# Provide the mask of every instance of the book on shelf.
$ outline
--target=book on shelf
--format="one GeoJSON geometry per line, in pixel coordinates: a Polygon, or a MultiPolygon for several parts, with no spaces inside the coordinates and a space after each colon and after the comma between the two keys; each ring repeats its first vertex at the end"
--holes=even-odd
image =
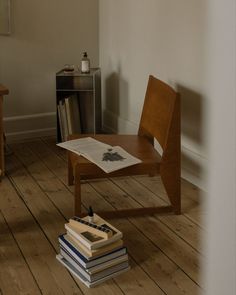
{"type": "Polygon", "coordinates": [[[123,242],[122,245],[117,248],[116,245],[114,249],[107,250],[98,256],[93,257],[92,261],[90,256],[89,260],[82,252],[76,247],[75,247],[73,242],[69,242],[66,238],[66,234],[59,236],[59,243],[61,248],[63,249],[78,261],[78,263],[82,265],[83,267],[88,268],[104,263],[105,263],[110,260],[113,260],[121,256],[126,255],[127,251],[126,247],[123,246],[123,242]]]}
{"type": "Polygon", "coordinates": [[[71,109],[70,104],[70,98],[68,97],[69,98],[65,98],[65,109],[67,122],[68,128],[68,133],[69,135],[73,134],[72,131],[73,127],[72,124],[73,126],[73,121],[71,109]]]}
{"type": "MultiPolygon", "coordinates": [[[[78,240],[86,247],[90,250],[94,250],[104,246],[112,243],[122,238],[122,236],[123,236],[121,232],[106,221],[100,217],[98,215],[94,214],[94,218],[95,222],[93,222],[97,225],[103,226],[112,231],[112,236],[108,238],[105,238],[94,233],[90,231],[80,227],[80,224],[76,225],[75,224],[70,222],[65,224],[65,227],[68,233],[78,240]]],[[[88,222],[88,217],[85,217],[84,220],[88,222]]]]}
{"type": "Polygon", "coordinates": [[[57,144],[59,146],[66,149],[83,156],[89,160],[94,163],[104,171],[108,173],[130,166],[137,164],[141,162],[141,160],[133,156],[126,151],[122,148],[118,146],[114,147],[101,142],[94,139],[90,137],[86,137],[84,138],[76,139],[57,144]]]}
{"type": "Polygon", "coordinates": [[[62,140],[66,141],[68,137],[69,133],[68,128],[67,116],[66,115],[65,102],[64,100],[60,100],[58,105],[59,107],[60,118],[61,122],[61,126],[62,128],[60,130],[62,140]]]}
{"type": "Polygon", "coordinates": [[[68,234],[64,235],[64,239],[70,244],[78,251],[89,261],[89,260],[93,260],[99,257],[109,253],[112,251],[114,251],[120,249],[122,246],[123,248],[123,242],[121,239],[116,241],[115,242],[104,246],[100,248],[94,250],[90,250],[81,243],[76,239],[74,237],[67,233],[68,234]]]}
{"type": "Polygon", "coordinates": [[[73,96],[66,97],[65,100],[65,106],[67,119],[68,127],[68,133],[71,134],[81,133],[80,111],[79,106],[78,99],[77,95],[71,95],[73,96]]]}
{"type": "Polygon", "coordinates": [[[60,99],[57,106],[58,114],[58,118],[60,130],[61,138],[63,142],[67,140],[69,134],[81,133],[80,111],[79,108],[78,97],[75,95],[71,95],[71,96],[60,99]]]}
{"type": "Polygon", "coordinates": [[[87,276],[85,277],[81,271],[79,269],[77,265],[73,265],[62,256],[62,255],[59,254],[55,256],[58,260],[60,262],[72,273],[78,278],[88,287],[94,287],[99,284],[109,279],[119,275],[124,272],[129,270],[130,268],[128,262],[125,262],[115,267],[111,270],[104,272],[98,276],[92,278],[87,276]]]}
{"type": "Polygon", "coordinates": [[[61,109],[59,103],[57,106],[58,117],[60,132],[61,136],[61,140],[64,141],[65,141],[64,134],[64,129],[62,120],[61,109]]]}

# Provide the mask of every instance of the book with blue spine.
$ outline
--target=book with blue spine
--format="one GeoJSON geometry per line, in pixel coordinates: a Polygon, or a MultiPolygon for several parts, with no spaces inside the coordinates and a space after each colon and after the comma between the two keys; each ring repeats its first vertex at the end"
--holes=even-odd
{"type": "Polygon", "coordinates": [[[127,260],[118,264],[103,270],[93,274],[91,274],[85,269],[80,265],[77,263],[70,257],[65,253],[63,253],[63,255],[60,254],[66,261],[80,272],[89,282],[93,282],[107,276],[120,270],[128,267],[129,265],[128,261],[127,260]]]}
{"type": "Polygon", "coordinates": [[[88,260],[85,256],[84,257],[80,251],[79,251],[70,243],[64,238],[65,234],[58,236],[60,247],[66,250],[72,256],[84,267],[88,268],[105,262],[110,260],[126,254],[128,252],[127,251],[126,247],[123,246],[117,249],[115,249],[107,254],[100,256],[92,260],[88,260]]]}
{"type": "Polygon", "coordinates": [[[57,260],[61,263],[73,274],[82,282],[89,288],[94,287],[109,279],[113,278],[129,270],[130,268],[129,264],[128,266],[123,265],[125,266],[124,267],[99,279],[95,280],[91,282],[86,279],[78,269],[78,268],[75,267],[62,256],[63,255],[57,254],[59,255],[56,255],[57,260]]]}
{"type": "Polygon", "coordinates": [[[119,268],[120,267],[126,263],[128,263],[128,255],[126,254],[106,262],[89,268],[86,268],[79,264],[77,260],[75,259],[67,252],[62,248],[60,250],[61,257],[62,256],[69,262],[73,265],[85,276],[89,278],[89,280],[91,279],[95,279],[97,276],[102,277],[104,273],[110,273],[115,269],[119,268]]]}

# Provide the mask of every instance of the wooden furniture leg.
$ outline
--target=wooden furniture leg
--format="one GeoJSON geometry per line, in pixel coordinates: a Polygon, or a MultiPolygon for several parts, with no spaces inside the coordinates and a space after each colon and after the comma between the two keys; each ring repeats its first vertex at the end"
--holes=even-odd
{"type": "Polygon", "coordinates": [[[161,178],[174,211],[175,214],[181,214],[181,159],[180,136],[180,98],[178,94],[175,104],[175,109],[173,115],[172,121],[170,126],[169,135],[166,145],[166,148],[163,154],[162,161],[160,168],[160,172],[161,178]]]}
{"type": "Polygon", "coordinates": [[[2,121],[3,117],[3,97],[1,94],[0,99],[0,176],[4,176],[5,165],[4,164],[4,144],[3,129],[3,125],[2,121]]]}
{"type": "Polygon", "coordinates": [[[161,173],[160,173],[162,181],[174,211],[174,213],[178,215],[181,214],[181,188],[180,177],[174,174],[173,173],[172,167],[167,167],[167,169],[161,170],[161,173]]]}
{"type": "Polygon", "coordinates": [[[1,181],[1,177],[4,176],[5,172],[5,168],[4,153],[4,140],[3,123],[3,95],[5,95],[9,93],[8,89],[1,85],[0,86],[0,179],[1,181]]]}
{"type": "Polygon", "coordinates": [[[67,154],[68,160],[68,183],[69,187],[71,185],[73,185],[74,179],[73,171],[73,167],[71,161],[69,153],[69,150],[67,154]]]}
{"type": "Polygon", "coordinates": [[[74,193],[74,212],[76,216],[81,216],[81,205],[82,207],[81,198],[81,180],[79,170],[79,168],[77,164],[74,170],[74,180],[75,184],[74,193]]]}

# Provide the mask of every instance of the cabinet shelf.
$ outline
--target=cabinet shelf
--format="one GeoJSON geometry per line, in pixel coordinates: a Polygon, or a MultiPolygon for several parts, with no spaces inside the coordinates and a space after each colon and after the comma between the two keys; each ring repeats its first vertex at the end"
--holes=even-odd
{"type": "Polygon", "coordinates": [[[68,89],[58,89],[55,91],[59,91],[63,92],[61,91],[68,92],[84,92],[84,91],[88,92],[92,92],[95,90],[91,89],[80,89],[82,90],[78,89],[74,90],[68,89]]]}
{"type": "Polygon", "coordinates": [[[62,70],[56,73],[56,94],[57,116],[57,141],[60,142],[66,139],[67,135],[73,133],[73,129],[70,120],[77,124],[74,129],[78,134],[78,129],[80,133],[101,133],[101,72],[99,68],[92,68],[89,74],[83,74],[77,71],[70,73],[66,73],[62,70]],[[70,116],[70,111],[76,111],[72,113],[77,117],[70,116]],[[68,106],[70,101],[73,101],[73,105],[68,106]],[[72,109],[70,108],[78,108],[78,110],[72,109]]]}

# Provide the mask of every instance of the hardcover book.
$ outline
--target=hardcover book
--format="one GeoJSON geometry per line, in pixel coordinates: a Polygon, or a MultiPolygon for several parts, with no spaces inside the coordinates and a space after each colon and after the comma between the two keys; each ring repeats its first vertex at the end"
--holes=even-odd
{"type": "Polygon", "coordinates": [[[66,115],[65,102],[64,100],[60,100],[59,103],[59,108],[61,124],[62,129],[61,130],[62,139],[66,141],[68,137],[69,134],[68,129],[68,124],[66,115]]]}
{"type": "Polygon", "coordinates": [[[64,235],[60,235],[59,238],[60,247],[75,259],[79,262],[78,263],[82,265],[83,267],[88,268],[104,263],[110,260],[113,260],[121,256],[126,255],[127,251],[126,247],[121,247],[112,251],[110,249],[109,253],[103,255],[99,257],[95,257],[94,259],[90,260],[89,260],[77,249],[70,243],[65,239],[64,235]]]}
{"type": "Polygon", "coordinates": [[[60,254],[68,261],[76,266],[77,266],[85,271],[90,275],[93,275],[106,270],[107,268],[108,270],[117,265],[128,261],[128,255],[126,254],[118,257],[97,265],[87,268],[80,264],[77,259],[68,253],[65,249],[61,248],[60,250],[60,254]]]}
{"type": "MultiPolygon", "coordinates": [[[[108,238],[105,238],[94,233],[88,230],[84,230],[84,228],[81,228],[79,222],[78,225],[74,224],[75,223],[71,224],[70,222],[65,224],[65,227],[68,232],[71,235],[78,240],[86,247],[91,250],[94,250],[104,246],[112,243],[122,238],[122,233],[117,229],[97,215],[95,213],[94,216],[94,223],[101,226],[105,227],[112,231],[112,236],[108,238]]],[[[88,217],[85,217],[84,220],[88,221],[88,217]]]]}
{"type": "Polygon", "coordinates": [[[121,266],[116,270],[113,271],[115,272],[109,273],[107,274],[102,277],[92,281],[92,282],[87,279],[78,269],[65,259],[62,255],[58,254],[56,257],[60,263],[61,263],[72,273],[78,278],[88,287],[93,287],[109,279],[119,275],[124,272],[125,272],[130,269],[130,268],[127,262],[121,266]]]}
{"type": "Polygon", "coordinates": [[[78,98],[76,95],[72,95],[72,96],[65,98],[65,105],[67,118],[68,126],[68,130],[69,134],[81,133],[80,111],[79,107],[78,98]]]}
{"type": "Polygon", "coordinates": [[[67,233],[68,234],[64,235],[64,239],[67,241],[77,250],[88,260],[91,260],[107,254],[111,252],[115,251],[123,247],[123,242],[121,239],[110,244],[104,246],[100,248],[94,250],[90,250],[86,247],[80,242],[72,236],[71,235],[67,233]]]}

